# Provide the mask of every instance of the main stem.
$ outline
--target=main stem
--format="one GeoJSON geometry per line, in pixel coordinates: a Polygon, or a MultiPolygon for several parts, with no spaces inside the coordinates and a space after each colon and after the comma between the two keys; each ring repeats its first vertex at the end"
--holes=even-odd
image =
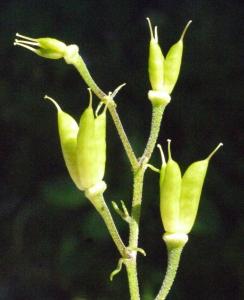
{"type": "Polygon", "coordinates": [[[139,229],[139,225],[141,210],[141,206],[143,186],[143,182],[145,170],[145,167],[140,167],[134,174],[133,197],[131,216],[130,228],[129,245],[129,249],[131,249],[131,258],[127,261],[126,266],[128,278],[131,300],[139,300],[140,298],[138,279],[137,270],[137,253],[136,249],[138,246],[139,229]]]}
{"type": "Polygon", "coordinates": [[[141,208],[143,187],[144,176],[146,168],[147,163],[151,156],[157,140],[160,128],[162,118],[165,106],[153,106],[152,115],[151,129],[146,148],[142,157],[140,161],[140,165],[138,169],[134,170],[133,177],[133,197],[131,215],[130,229],[129,244],[129,248],[132,249],[131,258],[127,261],[126,265],[127,271],[130,290],[131,300],[136,300],[140,299],[138,280],[137,269],[137,253],[136,248],[138,248],[139,230],[139,225],[141,212],[141,208]]]}
{"type": "Polygon", "coordinates": [[[141,159],[140,161],[146,160],[147,162],[151,157],[152,153],[155,147],[159,133],[161,123],[164,111],[166,107],[166,105],[160,105],[156,106],[153,106],[152,115],[152,121],[151,130],[147,144],[141,159]]]}

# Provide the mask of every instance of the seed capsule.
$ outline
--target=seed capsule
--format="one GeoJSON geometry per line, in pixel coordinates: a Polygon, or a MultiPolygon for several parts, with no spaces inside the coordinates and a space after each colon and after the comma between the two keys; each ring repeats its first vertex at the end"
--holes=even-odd
{"type": "Polygon", "coordinates": [[[189,166],[184,175],[182,179],[182,183],[180,201],[180,226],[179,228],[180,232],[189,233],[193,226],[197,213],[202,189],[207,171],[210,159],[223,144],[221,142],[211,153],[205,160],[195,162],[189,166]]]}
{"type": "Polygon", "coordinates": [[[52,99],[46,96],[46,98],[52,101],[58,109],[58,122],[59,132],[62,150],[66,165],[72,179],[80,190],[86,190],[92,187],[102,181],[105,172],[106,152],[106,108],[99,116],[95,117],[92,107],[92,97],[90,91],[90,103],[87,109],[83,113],[80,120],[79,127],[75,120],[69,115],[61,110],[58,104],[52,99]]]}
{"type": "Polygon", "coordinates": [[[78,188],[82,189],[80,182],[77,165],[76,158],[77,136],[79,129],[77,122],[68,114],[62,111],[62,110],[56,101],[46,95],[45,98],[49,100],[56,106],[58,115],[58,128],[60,140],[62,151],[66,166],[72,179],[78,188]]]}
{"type": "Polygon", "coordinates": [[[101,181],[104,175],[106,156],[106,143],[105,139],[106,129],[106,113],[105,111],[97,117],[95,119],[92,107],[91,108],[91,101],[89,106],[84,112],[80,120],[80,128],[77,139],[77,163],[79,171],[81,181],[81,185],[86,189],[101,181]]]}
{"type": "Polygon", "coordinates": [[[32,38],[16,33],[16,37],[19,37],[14,40],[14,45],[20,46],[29,50],[42,57],[50,59],[59,59],[64,58],[65,62],[69,64],[73,63],[75,59],[77,59],[78,54],[79,50],[78,46],[73,44],[68,46],[64,43],[56,39],[47,37],[43,38],[32,38]]]}
{"type": "Polygon", "coordinates": [[[160,207],[161,215],[164,227],[166,232],[171,233],[177,232],[179,216],[179,201],[181,189],[181,172],[178,164],[171,158],[170,140],[168,140],[168,161],[164,170],[164,167],[161,169],[162,175],[160,173],[160,207]]]}
{"type": "Polygon", "coordinates": [[[173,45],[168,52],[164,61],[164,87],[165,91],[170,95],[177,81],[179,75],[182,58],[183,48],[183,39],[186,32],[188,28],[192,21],[189,21],[186,26],[178,42],[173,45]]]}
{"type": "Polygon", "coordinates": [[[147,19],[149,26],[151,37],[150,43],[149,46],[149,60],[148,64],[149,78],[152,88],[152,90],[158,91],[163,90],[164,70],[164,58],[160,47],[158,43],[158,40],[157,27],[154,28],[154,34],[149,17],[147,19]]]}
{"type": "Polygon", "coordinates": [[[180,169],[177,163],[172,160],[170,148],[170,140],[168,140],[168,156],[169,156],[167,164],[163,161],[160,176],[160,210],[163,223],[166,233],[179,233],[188,234],[191,230],[196,218],[198,208],[203,185],[210,159],[223,144],[221,143],[217,146],[205,160],[195,162],[188,167],[182,178],[180,169]]]}

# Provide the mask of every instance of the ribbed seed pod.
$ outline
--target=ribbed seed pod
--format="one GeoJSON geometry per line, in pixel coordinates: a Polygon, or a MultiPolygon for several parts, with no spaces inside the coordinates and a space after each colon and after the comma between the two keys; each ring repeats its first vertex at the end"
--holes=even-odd
{"type": "Polygon", "coordinates": [[[40,38],[36,39],[39,44],[39,47],[45,49],[46,49],[55,53],[58,53],[63,56],[65,54],[67,46],[66,44],[58,40],[53,38],[46,37],[44,38],[40,38]]]}
{"type": "Polygon", "coordinates": [[[105,144],[106,136],[106,111],[104,110],[101,114],[96,117],[95,122],[95,135],[94,140],[96,144],[96,150],[97,170],[97,177],[98,181],[101,181],[104,176],[105,171],[106,155],[106,142],[105,144]]]}
{"type": "MultiPolygon", "coordinates": [[[[60,141],[65,162],[71,177],[80,190],[85,190],[90,188],[102,181],[105,172],[106,152],[106,108],[99,116],[95,117],[92,107],[92,97],[90,99],[90,103],[88,107],[83,113],[80,119],[79,127],[74,119],[69,115],[61,110],[58,104],[52,99],[46,96],[45,97],[53,102],[57,108],[58,112],[58,122],[60,141]]],[[[90,91],[90,97],[92,96],[90,91]]]]}
{"type": "Polygon", "coordinates": [[[105,170],[106,154],[106,111],[95,117],[92,107],[92,95],[90,89],[90,103],[88,107],[84,112],[81,117],[79,127],[80,127],[77,139],[77,163],[80,180],[81,184],[84,189],[88,189],[102,180],[104,175],[105,170]]]}
{"type": "Polygon", "coordinates": [[[79,173],[80,181],[83,188],[86,189],[90,187],[96,183],[96,171],[97,167],[96,160],[96,151],[94,138],[95,132],[95,120],[93,110],[90,105],[83,113],[80,120],[79,126],[79,130],[77,138],[77,165],[79,173]]]}
{"type": "Polygon", "coordinates": [[[179,232],[189,233],[193,226],[197,213],[202,189],[207,171],[210,159],[214,154],[222,145],[222,143],[220,143],[209,156],[205,160],[197,161],[190,165],[184,174],[182,179],[182,183],[180,201],[180,221],[179,232]]]}
{"type": "Polygon", "coordinates": [[[82,188],[80,184],[76,158],[77,136],[79,128],[77,122],[68,114],[62,111],[62,110],[55,100],[47,96],[45,96],[45,98],[53,102],[57,109],[58,119],[58,128],[61,146],[62,151],[66,166],[72,179],[76,185],[79,189],[83,189],[82,188]]]}
{"type": "Polygon", "coordinates": [[[181,172],[178,164],[173,160],[172,160],[170,148],[170,140],[168,140],[168,156],[169,156],[167,164],[165,162],[162,150],[160,147],[163,162],[160,174],[160,208],[161,216],[165,231],[170,234],[179,233],[188,234],[191,230],[196,218],[201,194],[210,159],[223,144],[221,143],[216,147],[206,159],[192,163],[187,169],[182,178],[181,177],[181,172]]]}
{"type": "Polygon", "coordinates": [[[179,202],[181,190],[181,172],[178,164],[172,159],[171,155],[170,144],[171,140],[168,140],[168,161],[165,168],[161,169],[161,172],[163,172],[163,175],[160,174],[160,209],[162,221],[166,232],[171,233],[177,232],[178,225],[179,219],[179,202]]]}
{"type": "Polygon", "coordinates": [[[147,19],[149,26],[151,37],[150,43],[149,46],[149,57],[148,66],[149,78],[152,88],[152,90],[158,91],[163,90],[164,70],[164,58],[160,47],[158,43],[157,27],[154,28],[154,34],[149,17],[147,19]]]}
{"type": "Polygon", "coordinates": [[[186,26],[183,32],[179,41],[172,46],[168,52],[164,61],[164,87],[165,91],[170,95],[177,81],[179,74],[181,65],[183,50],[183,39],[186,32],[188,28],[191,23],[191,21],[189,21],[186,26]]]}

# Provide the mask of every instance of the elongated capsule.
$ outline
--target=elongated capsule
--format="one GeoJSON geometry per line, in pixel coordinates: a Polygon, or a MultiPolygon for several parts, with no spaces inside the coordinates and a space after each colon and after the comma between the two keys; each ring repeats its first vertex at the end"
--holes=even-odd
{"type": "Polygon", "coordinates": [[[79,49],[77,45],[67,45],[61,41],[57,40],[58,39],[48,37],[40,38],[32,38],[16,33],[16,37],[17,37],[14,42],[14,46],[19,46],[27,49],[42,57],[50,59],[59,59],[64,58],[66,62],[67,63],[71,63],[72,59],[76,56],[78,55],[79,49]]]}
{"type": "Polygon", "coordinates": [[[173,45],[168,52],[164,61],[164,87],[165,91],[170,95],[177,81],[179,74],[181,65],[183,50],[183,39],[186,32],[188,28],[192,21],[189,21],[185,27],[181,36],[178,42],[173,45]]]}
{"type": "Polygon", "coordinates": [[[92,107],[92,101],[90,97],[90,103],[88,107],[84,112],[81,117],[79,127],[80,127],[77,139],[77,163],[81,184],[84,189],[88,189],[103,179],[105,167],[106,155],[106,115],[105,111],[100,115],[95,118],[92,107]]]}
{"type": "Polygon", "coordinates": [[[96,144],[96,151],[97,169],[97,174],[98,180],[102,180],[103,176],[104,178],[106,159],[106,111],[105,109],[101,114],[96,117],[95,122],[95,135],[94,139],[96,144]]]}
{"type": "Polygon", "coordinates": [[[170,140],[168,140],[168,161],[165,168],[161,168],[162,176],[160,173],[160,209],[162,221],[166,232],[171,233],[177,232],[178,225],[179,219],[179,202],[181,190],[181,172],[178,164],[171,158],[170,140]]]}
{"type": "Polygon", "coordinates": [[[197,213],[202,189],[207,171],[210,159],[223,144],[221,142],[211,153],[206,159],[192,163],[188,168],[184,174],[182,180],[181,192],[180,199],[180,215],[179,228],[178,232],[189,233],[193,226],[197,213]]]}
{"type": "Polygon", "coordinates": [[[56,101],[46,95],[45,98],[51,101],[55,105],[57,109],[58,121],[58,128],[60,140],[62,151],[66,166],[72,179],[78,188],[82,190],[82,186],[80,184],[78,170],[76,160],[77,135],[79,128],[77,122],[68,114],[62,111],[62,110],[56,101]]]}
{"type": "Polygon", "coordinates": [[[149,26],[151,37],[151,38],[149,46],[149,57],[148,66],[149,78],[152,88],[152,90],[158,91],[163,90],[164,82],[164,57],[162,53],[161,49],[158,43],[158,40],[157,27],[154,27],[154,34],[153,31],[152,26],[149,18],[147,18],[147,19],[149,26]]]}
{"type": "Polygon", "coordinates": [[[87,109],[83,113],[81,117],[79,126],[71,116],[61,110],[60,106],[52,98],[45,96],[45,97],[54,103],[58,111],[58,127],[62,150],[65,162],[71,177],[80,190],[86,190],[98,184],[102,181],[104,175],[106,158],[106,109],[99,116],[95,117],[92,107],[92,97],[90,89],[90,103],[87,109]]]}

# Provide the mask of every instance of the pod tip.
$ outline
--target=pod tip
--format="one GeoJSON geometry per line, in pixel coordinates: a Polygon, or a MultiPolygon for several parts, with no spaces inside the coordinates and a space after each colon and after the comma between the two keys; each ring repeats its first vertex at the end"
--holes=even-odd
{"type": "Polygon", "coordinates": [[[151,41],[156,41],[154,42],[158,43],[158,39],[157,26],[154,27],[154,33],[153,30],[152,25],[149,17],[146,18],[146,19],[148,23],[151,37],[151,41]]]}
{"type": "Polygon", "coordinates": [[[221,143],[219,143],[217,147],[211,152],[207,158],[207,160],[210,160],[212,157],[219,149],[219,147],[220,149],[223,145],[222,141],[221,143]]]}
{"type": "Polygon", "coordinates": [[[172,159],[171,152],[171,139],[167,139],[168,145],[168,160],[171,160],[172,159]]]}
{"type": "Polygon", "coordinates": [[[54,104],[57,109],[58,113],[59,112],[63,110],[61,108],[55,100],[47,95],[46,96],[45,94],[44,99],[46,99],[50,101],[54,104]]]}
{"type": "Polygon", "coordinates": [[[157,148],[159,149],[162,161],[162,165],[166,165],[166,162],[164,154],[162,148],[160,144],[157,144],[157,148]]]}
{"type": "Polygon", "coordinates": [[[192,22],[192,20],[189,20],[184,29],[181,35],[180,40],[183,40],[187,30],[188,30],[189,27],[192,22]]]}

